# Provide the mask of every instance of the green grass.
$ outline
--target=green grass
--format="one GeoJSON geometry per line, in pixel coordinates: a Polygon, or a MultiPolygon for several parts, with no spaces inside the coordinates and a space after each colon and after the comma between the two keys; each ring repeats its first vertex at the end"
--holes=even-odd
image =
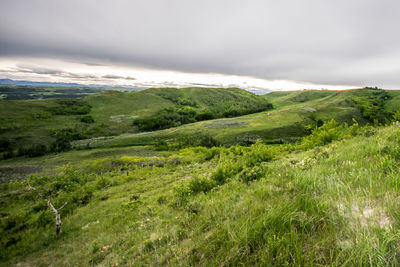
{"type": "MultiPolygon", "coordinates": [[[[318,265],[349,266],[359,265],[386,266],[396,265],[400,261],[399,238],[400,212],[397,201],[400,190],[399,159],[400,129],[398,125],[360,130],[354,132],[332,125],[327,128],[335,132],[327,145],[310,148],[306,140],[296,146],[269,146],[258,143],[250,147],[212,148],[187,148],[179,151],[147,153],[146,149],[138,150],[138,156],[119,156],[125,153],[135,155],[134,151],[118,149],[113,156],[106,157],[107,150],[68,152],[50,164],[59,164],[62,157],[72,160],[73,168],[68,167],[55,170],[45,185],[36,178],[31,178],[31,185],[37,189],[28,190],[25,184],[11,184],[2,188],[2,262],[4,266],[17,265],[49,265],[77,266],[92,265],[109,266],[117,263],[121,266],[144,265],[264,265],[270,264],[314,266],[318,265]],[[62,211],[63,231],[59,237],[55,237],[53,216],[44,204],[44,198],[37,195],[41,188],[51,189],[53,185],[59,185],[70,193],[60,193],[53,197],[56,207],[68,199],[67,207],[62,211]],[[73,201],[84,196],[80,188],[92,188],[93,195],[84,203],[73,201]],[[75,191],[74,183],[83,183],[75,191]]],[[[316,132],[310,137],[316,141],[326,137],[316,132]]]]}

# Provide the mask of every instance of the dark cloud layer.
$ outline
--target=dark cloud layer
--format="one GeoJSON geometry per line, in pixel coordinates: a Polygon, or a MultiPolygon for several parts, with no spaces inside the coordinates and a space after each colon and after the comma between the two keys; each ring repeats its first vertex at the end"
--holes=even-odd
{"type": "Polygon", "coordinates": [[[1,0],[0,5],[0,57],[20,56],[51,57],[80,61],[86,64],[123,64],[195,72],[213,72],[230,74],[249,75],[267,79],[285,79],[329,84],[374,85],[391,88],[400,88],[400,36],[397,32],[400,24],[400,2],[396,0],[338,0],[332,1],[310,0],[262,0],[256,1],[228,0],[168,0],[131,0],[116,0],[112,1],[98,0],[1,0]]]}

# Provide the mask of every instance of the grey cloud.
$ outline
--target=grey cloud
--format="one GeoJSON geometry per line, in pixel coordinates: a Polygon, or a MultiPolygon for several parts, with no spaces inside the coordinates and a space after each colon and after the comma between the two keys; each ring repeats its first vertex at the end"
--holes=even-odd
{"type": "Polygon", "coordinates": [[[88,64],[122,64],[194,72],[211,72],[254,76],[269,79],[283,79],[321,83],[359,85],[376,85],[384,87],[400,87],[400,36],[397,32],[400,21],[400,2],[395,0],[341,0],[333,1],[305,0],[301,1],[291,0],[280,1],[270,0],[241,1],[237,0],[202,1],[188,0],[156,0],[138,1],[118,0],[114,1],[98,0],[1,0],[0,5],[0,57],[17,56],[52,57],[78,61],[88,64]]]}
{"type": "Polygon", "coordinates": [[[46,68],[34,66],[27,64],[17,64],[17,68],[11,71],[9,70],[3,72],[20,73],[26,73],[44,75],[50,75],[56,77],[60,77],[74,79],[86,79],[90,80],[93,79],[97,80],[100,78],[96,75],[90,74],[84,74],[68,72],[58,69],[46,68]]]}
{"type": "Polygon", "coordinates": [[[109,79],[118,79],[125,78],[123,76],[115,75],[106,75],[102,76],[102,78],[109,79]]]}
{"type": "Polygon", "coordinates": [[[102,78],[107,79],[118,79],[133,80],[137,80],[134,78],[129,76],[123,77],[125,76],[114,75],[111,74],[107,75],[103,75],[102,78]]]}
{"type": "Polygon", "coordinates": [[[93,79],[97,80],[100,78],[96,75],[88,74],[79,74],[68,72],[64,72],[60,75],[58,76],[63,77],[75,79],[86,79],[93,80],[93,79]]]}
{"type": "Polygon", "coordinates": [[[56,69],[39,67],[33,66],[26,64],[17,64],[17,68],[16,71],[18,72],[33,73],[40,74],[59,75],[63,73],[63,71],[56,69]]]}

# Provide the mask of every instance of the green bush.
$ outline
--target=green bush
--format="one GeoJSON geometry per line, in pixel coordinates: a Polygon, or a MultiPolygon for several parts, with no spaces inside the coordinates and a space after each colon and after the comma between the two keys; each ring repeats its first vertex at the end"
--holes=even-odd
{"type": "Polygon", "coordinates": [[[182,184],[174,188],[174,194],[176,198],[176,200],[175,205],[180,206],[186,205],[188,201],[188,197],[192,194],[190,188],[186,185],[182,184]]]}
{"type": "Polygon", "coordinates": [[[211,180],[217,185],[221,185],[225,183],[230,178],[231,178],[242,170],[245,167],[239,162],[223,162],[225,163],[220,163],[212,173],[211,176],[211,180]]]}
{"type": "Polygon", "coordinates": [[[84,116],[79,119],[81,122],[91,124],[89,123],[94,123],[94,118],[92,116],[88,115],[86,116],[84,116]]]}
{"type": "Polygon", "coordinates": [[[395,112],[394,112],[393,116],[393,120],[399,122],[400,122],[400,109],[398,110],[395,112]]]}
{"type": "Polygon", "coordinates": [[[201,192],[205,193],[212,189],[214,186],[214,184],[206,178],[200,178],[196,177],[196,178],[191,179],[188,185],[188,190],[189,188],[190,192],[196,194],[201,192]]]}
{"type": "Polygon", "coordinates": [[[4,139],[0,139],[0,152],[8,151],[11,147],[11,141],[9,139],[3,138],[4,139]]]}
{"type": "Polygon", "coordinates": [[[255,166],[251,168],[247,168],[243,170],[242,171],[239,175],[239,179],[243,182],[247,182],[245,183],[255,180],[257,180],[264,176],[265,172],[261,166],[255,166]]]}
{"type": "Polygon", "coordinates": [[[303,139],[301,143],[301,147],[305,149],[310,149],[319,146],[325,145],[335,140],[337,140],[342,139],[345,135],[344,126],[341,125],[334,120],[330,120],[330,121],[321,126],[313,129],[311,135],[308,136],[304,138],[303,139]]]}

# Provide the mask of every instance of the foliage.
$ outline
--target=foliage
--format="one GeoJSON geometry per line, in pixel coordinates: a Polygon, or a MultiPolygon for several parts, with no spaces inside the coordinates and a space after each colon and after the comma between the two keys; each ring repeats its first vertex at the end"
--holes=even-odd
{"type": "Polygon", "coordinates": [[[400,122],[400,109],[396,111],[393,115],[393,120],[396,121],[400,122]]]}
{"type": "Polygon", "coordinates": [[[365,129],[360,128],[357,122],[350,126],[346,124],[340,124],[334,120],[331,120],[319,127],[316,127],[310,131],[312,131],[310,135],[302,139],[302,140],[298,147],[305,149],[309,149],[313,148],[317,146],[322,146],[330,143],[333,141],[339,140],[353,136],[357,135],[361,131],[365,129]]]}
{"type": "Polygon", "coordinates": [[[269,110],[273,108],[272,104],[263,101],[255,96],[247,95],[248,96],[241,95],[240,98],[230,92],[226,91],[227,96],[219,95],[219,100],[212,97],[214,93],[200,95],[198,102],[202,102],[202,108],[199,108],[200,106],[192,97],[188,98],[183,91],[170,88],[166,88],[157,93],[166,99],[167,99],[173,102],[176,106],[162,109],[151,116],[142,118],[138,118],[133,121],[133,125],[137,127],[141,131],[151,131],[165,129],[199,121],[227,117],[232,117],[269,110]]]}
{"type": "Polygon", "coordinates": [[[9,139],[6,139],[2,138],[4,139],[0,139],[0,152],[3,152],[9,150],[10,146],[11,148],[11,143],[9,139]]]}
{"type": "Polygon", "coordinates": [[[390,99],[390,95],[386,91],[376,88],[366,88],[362,91],[360,93],[361,96],[357,96],[353,97],[354,102],[355,102],[357,107],[359,108],[362,113],[363,117],[367,119],[371,123],[386,123],[388,118],[390,117],[389,113],[386,111],[384,106],[386,101],[390,99]]]}
{"type": "Polygon", "coordinates": [[[94,123],[94,119],[91,115],[88,115],[84,116],[79,119],[81,122],[88,123],[94,123]]]}
{"type": "Polygon", "coordinates": [[[56,115],[77,115],[88,114],[90,111],[91,107],[86,101],[79,99],[60,99],[56,101],[57,106],[49,107],[48,110],[51,114],[56,115]]]}

